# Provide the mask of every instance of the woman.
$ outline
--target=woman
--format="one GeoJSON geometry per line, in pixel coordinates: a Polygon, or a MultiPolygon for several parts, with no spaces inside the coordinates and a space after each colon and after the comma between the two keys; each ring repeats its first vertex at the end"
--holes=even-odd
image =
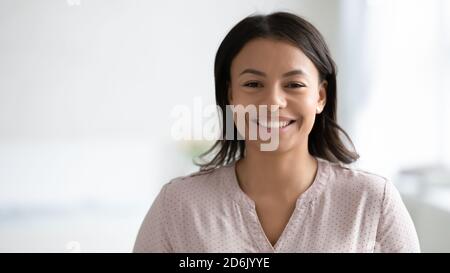
{"type": "MultiPolygon", "coordinates": [[[[246,115],[245,125],[237,131],[244,139],[220,139],[207,153],[214,154],[213,159],[202,166],[200,171],[184,177],[176,178],[164,185],[143,222],[134,247],[136,252],[420,252],[415,228],[396,188],[383,177],[349,167],[358,157],[348,136],[336,123],[336,68],[324,39],[315,27],[303,19],[290,13],[279,12],[268,15],[250,16],[238,23],[228,34],[219,47],[215,61],[216,102],[224,112],[227,106],[276,106],[276,112],[268,112],[268,118],[276,117],[280,121],[266,122],[258,116],[255,120],[246,115]],[[263,138],[249,139],[248,132],[253,121],[259,129],[277,133],[277,148],[268,151],[261,149],[263,138]],[[342,136],[346,137],[352,149],[345,146],[342,136]]],[[[223,137],[230,130],[224,126],[223,137]]]]}

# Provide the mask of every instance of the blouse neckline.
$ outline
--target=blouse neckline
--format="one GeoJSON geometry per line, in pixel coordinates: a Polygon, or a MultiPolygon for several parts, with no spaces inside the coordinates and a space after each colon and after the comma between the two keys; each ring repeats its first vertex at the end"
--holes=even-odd
{"type": "MultiPolygon", "coordinates": [[[[329,166],[327,161],[319,157],[315,157],[318,163],[316,174],[312,184],[297,198],[295,210],[300,209],[311,202],[317,199],[323,191],[325,185],[328,177],[329,171],[329,166]]],[[[242,189],[239,184],[236,171],[236,160],[226,166],[229,174],[228,179],[226,179],[228,184],[231,184],[227,187],[231,190],[232,197],[239,204],[243,205],[248,209],[254,210],[256,207],[255,203],[242,189]]]]}
{"type": "Polygon", "coordinates": [[[257,215],[255,202],[242,190],[238,182],[236,171],[236,161],[226,166],[227,174],[227,179],[225,181],[234,201],[245,210],[248,216],[247,221],[253,231],[251,234],[261,252],[278,252],[282,251],[284,243],[289,240],[289,237],[292,233],[291,229],[299,224],[298,222],[303,218],[306,212],[306,208],[314,202],[320,196],[324,189],[330,171],[328,162],[322,158],[315,157],[318,163],[318,167],[313,182],[297,199],[295,208],[277,241],[274,246],[271,244],[264,231],[257,215]]]}

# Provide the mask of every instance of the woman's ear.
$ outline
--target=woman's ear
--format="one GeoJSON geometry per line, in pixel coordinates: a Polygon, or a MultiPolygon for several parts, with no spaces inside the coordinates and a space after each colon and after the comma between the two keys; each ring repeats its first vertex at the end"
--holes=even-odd
{"type": "Polygon", "coordinates": [[[316,110],[316,113],[319,114],[322,112],[326,104],[326,99],[328,82],[325,80],[323,81],[322,81],[319,87],[319,93],[316,110]]]}

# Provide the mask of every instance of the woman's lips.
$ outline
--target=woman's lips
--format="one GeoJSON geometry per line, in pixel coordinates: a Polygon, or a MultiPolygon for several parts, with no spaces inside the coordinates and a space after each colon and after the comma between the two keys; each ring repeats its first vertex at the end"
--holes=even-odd
{"type": "Polygon", "coordinates": [[[293,126],[290,126],[296,122],[296,120],[274,121],[273,122],[269,121],[260,121],[258,120],[254,122],[256,122],[258,126],[259,127],[263,128],[265,130],[270,133],[273,129],[278,129],[280,133],[282,132],[286,132],[286,131],[293,126]]]}

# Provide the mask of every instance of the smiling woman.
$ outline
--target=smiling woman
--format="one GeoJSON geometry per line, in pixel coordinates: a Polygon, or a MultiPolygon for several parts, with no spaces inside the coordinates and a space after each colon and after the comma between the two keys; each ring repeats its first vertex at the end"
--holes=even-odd
{"type": "MultiPolygon", "coordinates": [[[[201,170],[188,176],[176,178],[164,185],[145,218],[135,242],[134,252],[418,252],[419,246],[415,228],[396,188],[383,177],[347,166],[358,158],[357,153],[344,145],[343,135],[351,145],[350,137],[336,124],[336,68],[323,37],[313,25],[296,15],[280,12],[267,15],[250,16],[238,23],[227,35],[218,49],[215,62],[216,104],[225,112],[227,106],[275,106],[275,111],[269,113],[279,119],[268,123],[267,118],[245,116],[245,126],[234,131],[235,139],[220,139],[206,154],[214,154],[213,160],[201,165],[201,170]],[[280,144],[274,151],[260,150],[261,139],[249,139],[245,133],[253,121],[261,130],[278,131],[280,144]],[[244,135],[244,139],[238,139],[237,134],[244,135]]],[[[226,135],[229,128],[225,127],[221,135],[226,135]]],[[[233,114],[229,119],[237,120],[233,114]]]]}
{"type": "MultiPolygon", "coordinates": [[[[257,99],[270,100],[266,104],[279,105],[279,102],[273,102],[267,94],[277,96],[276,91],[270,92],[269,88],[285,85],[282,89],[296,91],[305,89],[310,92],[296,92],[298,97],[304,97],[308,99],[319,95],[321,102],[317,101],[312,115],[318,114],[315,122],[309,117],[308,122],[313,124],[313,128],[309,130],[309,138],[305,143],[312,155],[324,158],[334,162],[351,163],[359,157],[356,152],[348,149],[341,140],[342,134],[351,142],[345,131],[340,128],[336,121],[336,67],[326,44],[322,36],[315,27],[305,20],[292,14],[279,12],[268,16],[254,16],[246,18],[234,27],[224,39],[217,53],[215,63],[215,73],[216,103],[224,111],[227,104],[259,104],[257,99]],[[255,89],[265,91],[254,94],[255,89]],[[237,101],[232,99],[233,95],[237,96],[237,101]],[[315,88],[321,92],[312,92],[315,88]],[[285,73],[279,79],[280,73],[285,73]],[[244,100],[251,97],[251,101],[244,100]]],[[[248,141],[236,140],[237,136],[234,140],[219,139],[215,144],[206,154],[219,150],[211,162],[202,165],[203,169],[215,167],[238,160],[244,155],[248,141]]],[[[289,92],[291,96],[295,96],[295,92],[289,92]]],[[[287,111],[280,110],[280,115],[287,111]]],[[[225,128],[223,135],[227,133],[225,128]]]]}

